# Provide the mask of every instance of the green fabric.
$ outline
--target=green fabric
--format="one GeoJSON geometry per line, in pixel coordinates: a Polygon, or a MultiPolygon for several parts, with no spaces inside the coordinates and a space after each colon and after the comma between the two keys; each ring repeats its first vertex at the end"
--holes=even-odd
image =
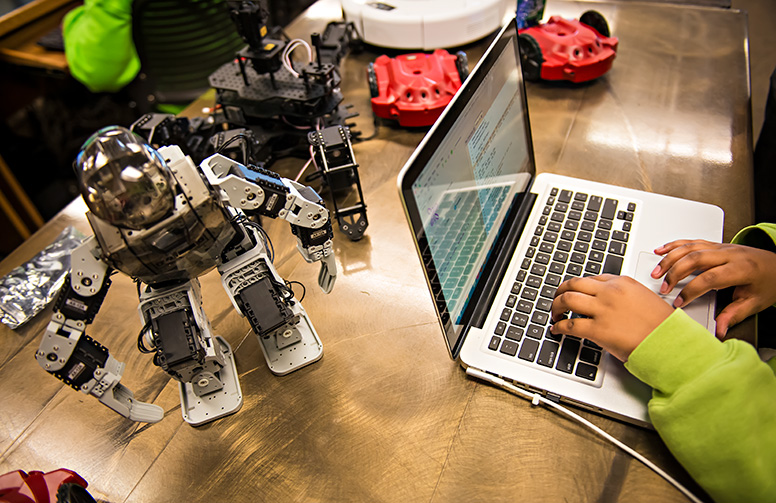
{"type": "Polygon", "coordinates": [[[181,111],[186,108],[187,105],[183,104],[165,104],[159,103],[161,104],[157,104],[155,108],[158,112],[176,115],[180,114],[181,111]]]}
{"type": "Polygon", "coordinates": [[[765,249],[776,252],[776,224],[770,223],[762,223],[750,226],[745,228],[738,232],[731,241],[733,243],[765,249]]]}
{"type": "MultiPolygon", "coordinates": [[[[655,428],[670,450],[693,478],[718,502],[761,502],[776,501],[776,358],[763,363],[753,346],[738,340],[720,341],[678,308],[634,350],[625,367],[638,378],[653,388],[653,396],[649,403],[649,415],[655,428]]],[[[762,224],[742,230],[734,239],[736,243],[771,248],[776,240],[776,224],[762,224]]]]}
{"type": "Polygon", "coordinates": [[[770,223],[762,223],[756,225],[750,226],[743,229],[733,238],[731,242],[737,244],[741,244],[769,250],[776,251],[776,224],[770,223]]]}
{"type": "Polygon", "coordinates": [[[68,13],[63,20],[63,34],[66,57],[71,74],[93,92],[116,92],[133,80],[140,70],[140,61],[136,52],[132,36],[132,0],[86,0],[83,6],[77,7],[68,13]]]}

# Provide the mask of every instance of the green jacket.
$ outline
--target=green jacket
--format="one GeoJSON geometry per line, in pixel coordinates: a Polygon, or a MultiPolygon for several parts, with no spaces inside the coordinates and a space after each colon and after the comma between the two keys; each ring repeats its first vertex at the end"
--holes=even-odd
{"type": "MultiPolygon", "coordinates": [[[[722,342],[678,308],[634,350],[625,367],[638,378],[653,387],[653,396],[649,403],[649,414],[655,428],[673,454],[695,480],[718,502],[761,502],[776,501],[776,358],[763,363],[754,347],[745,342],[731,339],[722,342]]],[[[734,243],[773,249],[776,238],[776,224],[762,224],[744,229],[733,239],[734,243]]]]}
{"type": "Polygon", "coordinates": [[[93,92],[116,92],[133,80],[140,70],[140,62],[134,44],[132,34],[132,0],[85,0],[84,4],[67,13],[63,21],[63,35],[66,57],[71,74],[93,92]]]}

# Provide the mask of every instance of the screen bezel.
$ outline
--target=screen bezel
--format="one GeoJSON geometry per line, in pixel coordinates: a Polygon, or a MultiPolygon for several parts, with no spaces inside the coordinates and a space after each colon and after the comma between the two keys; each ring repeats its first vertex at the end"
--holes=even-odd
{"type": "MultiPolygon", "coordinates": [[[[421,261],[440,324],[444,332],[446,344],[451,357],[457,358],[470,326],[467,319],[462,325],[454,325],[447,310],[441,285],[436,280],[435,267],[431,255],[424,256],[424,250],[428,250],[428,243],[424,235],[422,217],[414,196],[412,186],[446,137],[478,88],[498,59],[505,47],[511,44],[514,48],[518,75],[518,87],[521,92],[520,106],[524,122],[525,142],[527,149],[527,171],[530,175],[529,190],[536,172],[525,88],[521,65],[518,42],[518,31],[514,18],[504,25],[462,86],[405,165],[399,177],[399,189],[408,221],[415,238],[416,250],[421,261]]],[[[492,280],[483,275],[482,281],[492,280]]],[[[502,229],[505,234],[510,229],[502,229]]],[[[470,302],[478,302],[474,297],[470,302]]],[[[488,289],[478,288],[480,292],[488,289]]]]}

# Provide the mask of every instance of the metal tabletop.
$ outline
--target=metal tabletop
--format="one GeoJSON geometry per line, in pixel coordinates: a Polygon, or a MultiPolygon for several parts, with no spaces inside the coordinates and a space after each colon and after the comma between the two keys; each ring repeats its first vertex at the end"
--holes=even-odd
{"type": "MultiPolygon", "coordinates": [[[[50,308],[15,332],[0,325],[0,471],[74,469],[90,483],[89,491],[102,502],[232,501],[313,502],[686,501],[685,497],[656,474],[592,432],[554,412],[468,378],[456,362],[449,360],[398,197],[395,177],[426,130],[406,130],[384,120],[375,138],[355,145],[370,225],[363,240],[353,243],[335,229],[335,248],[340,274],[333,292],[326,296],[316,287],[317,266],[306,264],[294,249],[295,240],[284,222],[272,221],[267,225],[276,253],[275,265],[282,276],[308,285],[303,302],[324,344],[324,359],[282,378],[271,375],[247,321],[234,311],[215,271],[201,277],[204,305],[215,331],[233,346],[245,401],[240,412],[194,429],[181,418],[177,384],[134,348],[140,324],[134,283],[118,274],[99,315],[87,332],[127,364],[123,381],[140,400],[156,403],[166,411],[162,422],[150,425],[131,423],[85,395],[64,386],[39,368],[33,356],[50,314],[50,308]]],[[[751,133],[746,18],[736,10],[631,2],[617,4],[550,1],[546,13],[576,16],[591,6],[604,14],[621,43],[615,65],[606,76],[588,85],[528,84],[529,103],[538,169],[715,203],[726,211],[725,239],[752,219],[751,133]]],[[[701,493],[653,432],[580,411],[581,415],[647,456],[697,493],[701,493]]],[[[344,60],[342,68],[344,98],[358,111],[357,128],[367,136],[373,131],[365,66],[382,51],[369,48],[344,60]]],[[[35,255],[69,224],[89,233],[81,200],[74,202],[0,264],[1,275],[35,255]]],[[[320,0],[287,28],[291,36],[307,37],[341,15],[336,0],[320,0]]],[[[282,175],[293,178],[304,162],[293,160],[276,165],[282,175]]],[[[472,67],[485,42],[465,47],[472,67]]]]}

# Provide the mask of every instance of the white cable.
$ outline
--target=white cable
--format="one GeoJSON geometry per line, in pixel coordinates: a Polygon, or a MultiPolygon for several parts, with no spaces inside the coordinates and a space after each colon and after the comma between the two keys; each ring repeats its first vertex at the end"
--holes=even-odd
{"type": "Polygon", "coordinates": [[[692,501],[695,503],[701,503],[703,502],[687,489],[680,483],[641,454],[590,422],[567,408],[556,403],[544,397],[537,393],[532,393],[522,389],[503,379],[470,367],[466,369],[466,373],[529,399],[534,406],[539,404],[540,402],[550,406],[562,413],[586,426],[599,435],[608,440],[621,449],[639,461],[669,482],[692,501]]]}
{"type": "Polygon", "coordinates": [[[290,57],[291,53],[299,46],[302,45],[307,50],[307,61],[312,63],[312,50],[309,44],[305,41],[301,39],[294,39],[288,42],[281,56],[281,60],[284,67],[295,77],[299,77],[299,73],[294,69],[290,57]]]}
{"type": "MultiPolygon", "coordinates": [[[[311,157],[304,165],[301,170],[298,174],[294,181],[298,183],[300,179],[313,160],[313,158],[311,157]]],[[[311,156],[312,156],[312,152],[311,151],[311,156]]],[[[311,145],[311,149],[312,151],[312,147],[311,145]]]]}

